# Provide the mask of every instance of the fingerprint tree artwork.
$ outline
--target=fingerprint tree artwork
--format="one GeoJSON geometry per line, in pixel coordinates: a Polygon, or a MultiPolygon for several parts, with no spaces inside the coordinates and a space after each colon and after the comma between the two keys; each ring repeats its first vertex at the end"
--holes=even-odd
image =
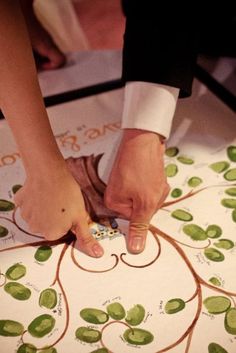
{"type": "MultiPolygon", "coordinates": [[[[125,328],[120,339],[131,348],[143,347],[157,342],[156,346],[150,353],[168,352],[184,343],[184,353],[191,353],[191,345],[203,308],[211,315],[222,318],[222,328],[229,337],[236,337],[236,287],[234,292],[226,289],[220,279],[214,275],[205,280],[194,267],[185,249],[198,249],[206,260],[212,263],[219,263],[234,255],[235,242],[231,239],[223,237],[224,231],[218,223],[210,224],[206,227],[194,222],[195,216],[191,211],[182,206],[185,200],[191,199],[209,190],[214,193],[215,189],[222,188],[225,194],[221,201],[222,209],[225,207],[233,210],[230,222],[236,222],[236,170],[232,165],[236,160],[236,146],[229,146],[227,151],[228,160],[221,160],[208,165],[210,172],[222,176],[222,183],[204,186],[204,180],[195,174],[188,178],[187,185],[189,189],[186,193],[175,183],[166,202],[162,205],[162,210],[167,213],[169,218],[181,225],[182,236],[186,236],[186,243],[170,233],[159,228],[154,225],[150,225],[150,232],[155,242],[157,251],[153,259],[144,265],[137,265],[129,263],[126,259],[124,254],[112,254],[112,266],[102,269],[90,269],[81,264],[76,255],[76,240],[73,233],[68,233],[64,238],[51,242],[41,239],[19,245],[5,246],[0,249],[0,253],[8,253],[27,248],[35,248],[34,257],[35,261],[47,264],[53,253],[57,253],[56,268],[51,284],[39,291],[36,304],[42,312],[27,323],[27,315],[20,321],[13,320],[12,317],[0,317],[0,334],[6,341],[18,336],[15,349],[16,353],[59,353],[57,346],[67,336],[69,326],[74,325],[74,338],[86,348],[86,352],[101,353],[112,352],[104,335],[112,326],[118,325],[125,328]],[[156,332],[154,327],[151,331],[146,325],[145,318],[146,312],[145,303],[136,302],[130,307],[125,307],[121,299],[108,304],[105,308],[93,306],[80,308],[80,322],[70,322],[72,308],[65,289],[61,267],[67,252],[71,261],[71,266],[75,266],[78,271],[85,271],[93,274],[110,272],[121,264],[137,271],[141,268],[151,266],[158,262],[161,256],[163,246],[167,243],[171,246],[184,264],[191,276],[196,288],[188,300],[178,297],[170,297],[164,304],[165,315],[171,318],[186,310],[187,306],[192,302],[196,301],[196,310],[189,325],[183,328],[182,334],[175,340],[164,347],[160,347],[155,338],[156,332]],[[55,308],[61,300],[65,310],[65,318],[62,329],[56,329],[58,318],[55,314],[55,308]],[[203,292],[204,287],[213,292],[211,296],[204,297],[203,292]],[[35,344],[35,337],[41,343],[35,344]]],[[[106,208],[103,203],[103,196],[106,186],[98,175],[98,164],[103,155],[91,156],[86,157],[70,158],[67,161],[69,168],[81,187],[87,209],[92,217],[91,231],[95,238],[101,240],[108,238],[112,240],[124,236],[118,226],[120,215],[114,213],[106,208]]],[[[15,263],[13,256],[12,265],[3,269],[0,262],[0,290],[12,298],[16,306],[18,302],[27,304],[31,297],[31,288],[21,282],[27,272],[27,266],[22,262],[15,263]]],[[[9,237],[9,228],[13,225],[26,236],[37,237],[20,226],[17,217],[17,210],[12,202],[5,199],[0,199],[0,223],[0,236],[2,241],[9,237]]],[[[183,165],[191,171],[191,166],[195,163],[194,158],[182,155],[177,147],[171,147],[166,150],[168,161],[165,169],[168,179],[173,181],[183,165]]],[[[209,341],[207,345],[209,353],[234,353],[221,345],[216,336],[214,341],[209,341]]],[[[21,185],[13,185],[12,190],[13,194],[19,189],[21,185]]],[[[136,297],[134,292],[131,297],[136,297]]]]}
{"type": "MultiPolygon", "coordinates": [[[[198,296],[198,311],[200,315],[203,305],[208,313],[214,315],[222,314],[223,318],[222,324],[227,333],[232,335],[236,335],[236,292],[227,291],[222,287],[222,283],[218,278],[213,276],[206,281],[197,273],[183,251],[183,246],[189,246],[189,244],[184,244],[161,231],[155,228],[158,234],[163,237],[169,242],[173,244],[186,263],[193,275],[196,283],[196,291],[193,296],[188,302],[184,302],[181,298],[172,298],[166,303],[165,308],[166,313],[170,314],[174,314],[184,309],[187,303],[198,296]],[[206,298],[202,298],[202,287],[206,287],[211,289],[217,294],[206,298]],[[179,244],[183,245],[180,248],[179,244]]],[[[192,197],[209,189],[223,188],[225,195],[231,196],[231,198],[223,198],[221,201],[222,206],[233,209],[232,214],[232,221],[236,222],[235,214],[236,202],[236,184],[231,182],[236,182],[236,168],[231,168],[231,163],[236,163],[236,146],[229,146],[226,151],[228,160],[222,160],[209,164],[208,167],[215,173],[222,175],[225,180],[230,183],[220,183],[217,185],[211,185],[199,187],[203,182],[202,178],[195,175],[187,179],[187,184],[191,190],[183,196],[182,189],[176,187],[171,190],[170,196],[176,200],[166,202],[163,206],[164,208],[175,204],[192,197]]],[[[235,247],[235,242],[230,239],[222,237],[223,232],[220,226],[216,224],[209,224],[205,230],[201,225],[193,223],[194,217],[191,213],[184,209],[176,208],[169,214],[175,219],[184,223],[180,230],[195,243],[206,242],[208,244],[202,247],[203,254],[206,259],[213,262],[221,262],[225,260],[225,256],[231,256],[226,254],[235,247]]],[[[194,164],[194,159],[184,156],[179,155],[179,149],[176,147],[169,147],[166,151],[166,155],[172,160],[165,167],[167,177],[172,179],[178,172],[179,168],[176,161],[185,164],[190,165],[194,164]]],[[[226,352],[225,349],[215,342],[210,342],[208,348],[209,352],[226,352]]],[[[189,336],[186,351],[190,348],[191,338],[194,328],[189,336]]],[[[194,326],[198,323],[196,319],[194,326]]],[[[190,247],[194,248],[194,244],[190,247]]]]}

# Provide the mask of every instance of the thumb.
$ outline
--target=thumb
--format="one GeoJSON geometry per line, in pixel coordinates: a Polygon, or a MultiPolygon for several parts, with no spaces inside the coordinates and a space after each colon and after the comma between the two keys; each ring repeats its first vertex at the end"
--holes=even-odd
{"type": "Polygon", "coordinates": [[[127,248],[130,253],[137,254],[141,253],[144,250],[146,242],[147,232],[148,234],[149,225],[152,215],[150,212],[146,212],[140,208],[142,207],[140,205],[137,209],[137,205],[133,207],[132,215],[130,221],[129,228],[129,232],[127,240],[127,248]]]}
{"type": "Polygon", "coordinates": [[[76,236],[78,240],[78,246],[79,250],[88,255],[92,257],[101,257],[104,253],[103,249],[99,243],[94,238],[90,232],[88,223],[88,219],[85,215],[85,217],[81,217],[72,227],[71,230],[76,236]]]}

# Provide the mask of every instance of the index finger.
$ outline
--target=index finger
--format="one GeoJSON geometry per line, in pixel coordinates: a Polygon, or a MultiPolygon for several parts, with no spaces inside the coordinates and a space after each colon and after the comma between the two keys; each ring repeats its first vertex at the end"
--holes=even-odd
{"type": "Polygon", "coordinates": [[[137,254],[141,253],[144,250],[146,242],[147,235],[151,218],[152,218],[153,213],[142,211],[141,207],[136,207],[133,208],[133,210],[132,215],[130,220],[128,237],[127,238],[127,248],[130,253],[137,254]]]}
{"type": "Polygon", "coordinates": [[[103,249],[99,243],[94,238],[90,232],[89,227],[89,222],[88,217],[85,216],[80,218],[78,221],[74,223],[71,229],[71,230],[76,236],[78,240],[78,246],[79,250],[88,255],[92,257],[101,257],[104,253],[103,249]]]}

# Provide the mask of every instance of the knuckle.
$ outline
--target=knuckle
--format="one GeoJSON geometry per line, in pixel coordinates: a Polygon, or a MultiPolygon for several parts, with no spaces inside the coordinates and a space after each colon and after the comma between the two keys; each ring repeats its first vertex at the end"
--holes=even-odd
{"type": "Polygon", "coordinates": [[[155,197],[151,197],[153,198],[149,199],[148,205],[148,209],[151,211],[155,210],[156,208],[157,203],[157,199],[155,197]]]}
{"type": "Polygon", "coordinates": [[[29,230],[33,233],[41,233],[39,227],[34,224],[29,224],[29,230]]]}
{"type": "Polygon", "coordinates": [[[169,193],[171,188],[169,184],[167,183],[165,183],[164,190],[164,192],[168,194],[169,193]]]}
{"type": "Polygon", "coordinates": [[[46,240],[53,240],[52,235],[51,233],[43,232],[42,233],[43,235],[46,240]]]}
{"type": "Polygon", "coordinates": [[[69,231],[69,228],[66,228],[59,231],[60,232],[55,233],[57,239],[64,237],[69,231]]]}
{"type": "Polygon", "coordinates": [[[156,209],[157,201],[156,199],[153,195],[147,198],[142,201],[141,209],[145,212],[151,212],[156,209]]]}
{"type": "Polygon", "coordinates": [[[60,238],[60,236],[59,236],[55,233],[44,233],[43,231],[44,238],[47,240],[51,241],[56,240],[60,238]]]}
{"type": "Polygon", "coordinates": [[[83,242],[81,243],[88,245],[86,244],[91,244],[96,242],[96,241],[93,236],[88,234],[88,235],[83,236],[81,235],[78,236],[79,241],[83,242]]]}
{"type": "Polygon", "coordinates": [[[24,209],[20,208],[20,215],[23,220],[27,222],[28,220],[28,218],[27,213],[24,209]]]}
{"type": "Polygon", "coordinates": [[[45,239],[50,240],[55,240],[59,239],[65,235],[66,234],[59,230],[57,231],[54,230],[50,231],[42,232],[44,235],[45,239]]]}
{"type": "Polygon", "coordinates": [[[113,198],[111,194],[109,192],[105,192],[104,198],[104,202],[106,207],[111,208],[114,206],[113,198]]]}
{"type": "Polygon", "coordinates": [[[162,199],[162,203],[165,201],[170,192],[171,188],[168,184],[166,184],[163,191],[161,201],[162,199]]]}
{"type": "Polygon", "coordinates": [[[133,234],[133,236],[141,235],[144,236],[148,230],[149,226],[149,223],[139,222],[130,222],[130,230],[133,234]]]}
{"type": "Polygon", "coordinates": [[[22,197],[21,198],[22,193],[19,189],[16,194],[14,196],[14,202],[16,206],[20,205],[22,197]]]}

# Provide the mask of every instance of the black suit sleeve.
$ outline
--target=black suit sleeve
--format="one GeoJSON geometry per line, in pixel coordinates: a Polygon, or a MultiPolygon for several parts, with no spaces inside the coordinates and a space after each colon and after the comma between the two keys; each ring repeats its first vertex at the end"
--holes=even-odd
{"type": "Polygon", "coordinates": [[[185,13],[179,9],[175,11],[167,6],[157,6],[158,1],[123,0],[123,7],[126,18],[126,28],[124,36],[123,61],[123,70],[122,77],[125,82],[130,81],[140,81],[157,83],[180,88],[180,97],[185,97],[191,95],[192,84],[196,59],[196,36],[194,31],[195,25],[195,21],[194,16],[189,16],[185,14],[193,10],[185,9],[185,13]]]}

